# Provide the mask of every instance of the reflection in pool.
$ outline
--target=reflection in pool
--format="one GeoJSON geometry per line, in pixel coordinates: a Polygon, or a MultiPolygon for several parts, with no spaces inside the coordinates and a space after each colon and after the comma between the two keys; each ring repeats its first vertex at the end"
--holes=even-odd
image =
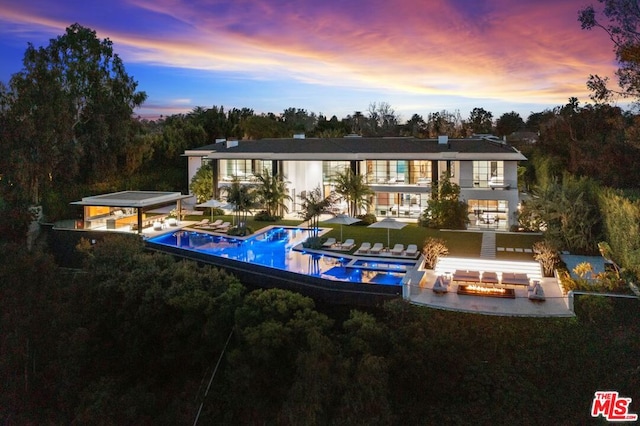
{"type": "Polygon", "coordinates": [[[413,267],[416,263],[359,259],[347,255],[320,253],[309,253],[292,249],[305,241],[309,234],[307,229],[277,227],[269,229],[246,239],[242,239],[186,230],[179,231],[150,238],[149,241],[158,244],[235,260],[332,280],[361,283],[370,283],[386,285],[401,285],[403,279],[407,270],[413,267]]]}

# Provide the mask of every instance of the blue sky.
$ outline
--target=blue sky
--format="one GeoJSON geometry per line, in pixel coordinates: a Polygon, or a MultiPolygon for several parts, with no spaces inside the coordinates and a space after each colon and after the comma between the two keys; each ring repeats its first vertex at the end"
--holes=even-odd
{"type": "Polygon", "coordinates": [[[529,114],[566,103],[569,97],[575,96],[583,103],[590,102],[585,83],[590,74],[612,76],[616,67],[610,41],[602,31],[581,31],[576,12],[589,3],[582,0],[448,0],[352,1],[216,0],[114,0],[107,2],[68,0],[4,0],[0,5],[0,78],[4,83],[21,68],[23,54],[28,42],[42,47],[76,21],[97,31],[98,37],[111,39],[127,70],[149,97],[137,114],[148,118],[188,111],[197,106],[249,107],[257,113],[270,112],[279,113],[290,106],[341,118],[356,111],[366,111],[371,103],[387,102],[405,121],[415,113],[424,115],[442,110],[459,111],[464,119],[474,107],[483,107],[496,117],[514,110],[525,119],[529,114]]]}

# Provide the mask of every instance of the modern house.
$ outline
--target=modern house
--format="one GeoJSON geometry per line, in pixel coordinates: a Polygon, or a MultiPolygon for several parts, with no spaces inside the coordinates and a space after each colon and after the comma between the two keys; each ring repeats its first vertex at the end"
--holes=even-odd
{"type": "Polygon", "coordinates": [[[431,194],[432,184],[448,170],[452,181],[461,186],[461,198],[468,203],[470,227],[507,229],[516,221],[519,198],[517,179],[518,161],[527,160],[523,154],[500,139],[484,135],[466,139],[449,139],[446,135],[435,139],[418,139],[411,137],[370,138],[355,136],[347,136],[343,138],[306,138],[302,135],[296,135],[292,138],[230,141],[222,139],[213,144],[185,151],[184,156],[188,157],[188,174],[189,182],[203,164],[210,163],[213,169],[215,199],[223,195],[222,189],[235,177],[249,184],[256,173],[261,173],[266,169],[272,174],[282,173],[287,179],[292,199],[288,206],[291,213],[299,210],[300,195],[319,186],[327,196],[333,188],[333,178],[337,172],[350,168],[354,172],[365,176],[367,183],[374,192],[369,211],[379,217],[389,216],[417,220],[426,207],[431,194]]]}

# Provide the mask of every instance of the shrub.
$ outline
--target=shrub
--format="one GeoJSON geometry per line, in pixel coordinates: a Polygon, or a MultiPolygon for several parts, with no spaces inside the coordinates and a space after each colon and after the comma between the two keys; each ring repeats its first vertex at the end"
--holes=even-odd
{"type": "Polygon", "coordinates": [[[310,237],[302,243],[304,248],[316,249],[320,249],[323,247],[323,243],[326,242],[327,238],[325,237],[310,237]]]}
{"type": "Polygon", "coordinates": [[[282,218],[281,216],[273,215],[269,215],[267,211],[263,210],[254,215],[254,217],[255,221],[260,221],[275,222],[281,219],[282,218]]]}
{"type": "Polygon", "coordinates": [[[430,237],[426,240],[422,251],[424,255],[426,267],[429,269],[433,269],[438,261],[439,257],[445,256],[449,253],[444,240],[430,237]]]}
{"type": "Polygon", "coordinates": [[[534,258],[535,260],[541,263],[545,276],[549,277],[553,276],[553,271],[555,267],[559,260],[558,253],[554,246],[550,243],[546,241],[539,241],[533,244],[534,258]]]}
{"type": "Polygon", "coordinates": [[[367,226],[372,224],[376,222],[377,220],[374,214],[366,213],[368,214],[364,214],[356,216],[357,218],[361,220],[360,222],[354,223],[354,225],[361,226],[367,226]]]}

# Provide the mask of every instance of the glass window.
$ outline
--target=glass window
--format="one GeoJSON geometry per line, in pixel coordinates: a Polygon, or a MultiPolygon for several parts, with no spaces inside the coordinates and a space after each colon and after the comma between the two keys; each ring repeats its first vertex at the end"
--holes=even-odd
{"type": "Polygon", "coordinates": [[[504,177],[504,161],[474,161],[473,166],[474,186],[479,187],[487,187],[492,178],[499,181],[503,181],[504,177]]]}
{"type": "Polygon", "coordinates": [[[350,161],[323,161],[323,179],[325,183],[333,182],[334,178],[337,173],[343,173],[346,169],[350,168],[350,161]]]}

